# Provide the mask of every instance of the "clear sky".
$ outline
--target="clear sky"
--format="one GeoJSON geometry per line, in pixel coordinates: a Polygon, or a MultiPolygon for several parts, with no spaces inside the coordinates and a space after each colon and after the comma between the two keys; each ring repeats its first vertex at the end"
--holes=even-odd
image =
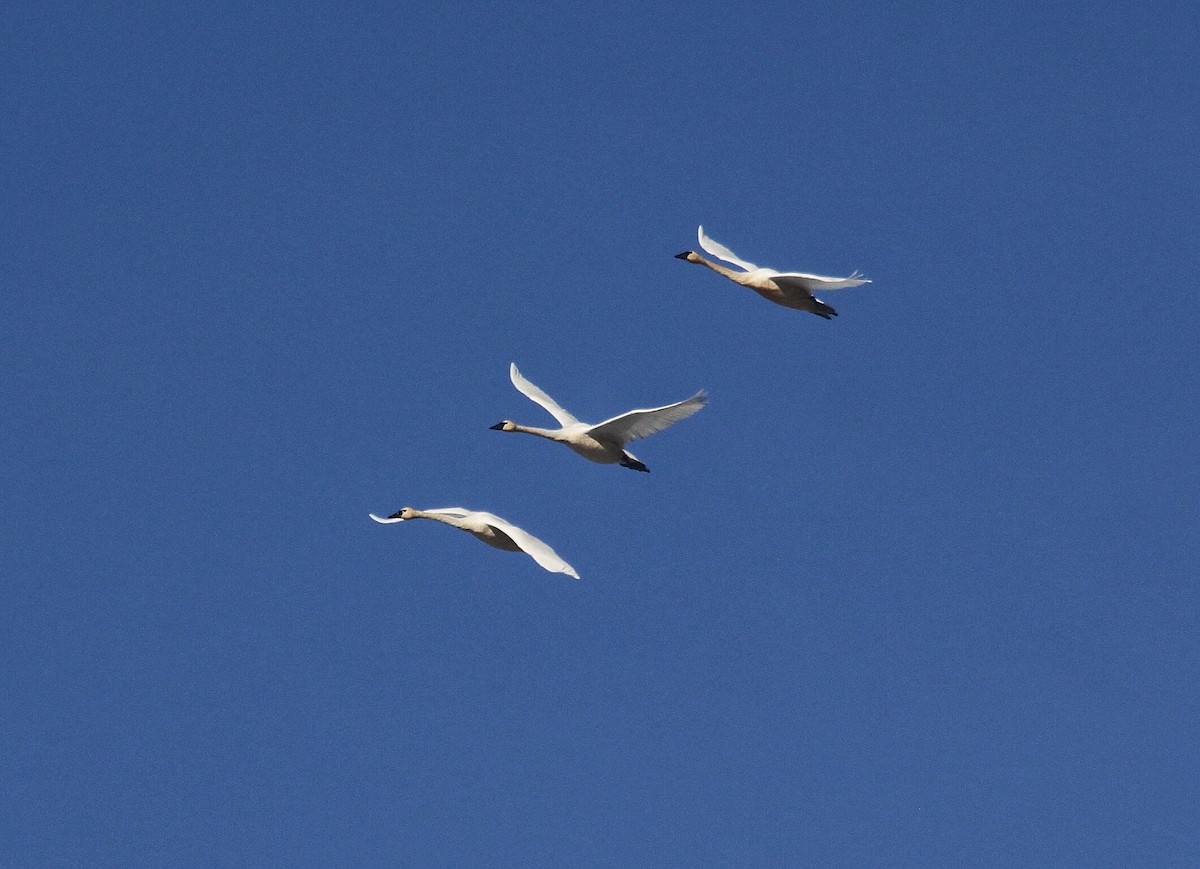
{"type": "Polygon", "coordinates": [[[4,12],[2,109],[0,529],[0,852],[11,866],[291,866],[1194,866],[1200,863],[1200,472],[1200,314],[1199,21],[1192,3],[638,3],[17,3],[4,12]],[[633,447],[651,474],[589,463],[557,444],[487,430],[497,420],[551,421],[508,383],[509,362],[586,421],[711,392],[703,412],[633,447]],[[673,255],[693,246],[698,223],[745,258],[775,268],[841,275],[861,268],[874,283],[824,297],[841,312],[832,322],[777,306],[673,255]],[[380,527],[366,516],[407,506],[487,509],[545,539],[583,575],[577,582],[430,521],[380,527]]]}

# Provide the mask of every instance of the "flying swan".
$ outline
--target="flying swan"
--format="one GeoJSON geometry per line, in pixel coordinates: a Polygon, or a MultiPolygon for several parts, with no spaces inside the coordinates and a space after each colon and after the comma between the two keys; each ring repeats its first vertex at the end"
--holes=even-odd
{"type": "Polygon", "coordinates": [[[521,551],[529,555],[545,570],[565,574],[575,579],[579,579],[577,572],[557,554],[550,546],[514,525],[491,513],[467,510],[460,507],[454,507],[423,510],[410,507],[405,507],[387,518],[369,514],[371,519],[382,524],[390,524],[415,519],[431,519],[466,531],[490,546],[507,551],[521,551]]]}
{"type": "Polygon", "coordinates": [[[513,362],[510,366],[510,380],[520,392],[550,413],[560,424],[560,429],[547,429],[520,425],[508,419],[489,427],[493,430],[531,434],[564,444],[588,460],[605,464],[618,463],[624,467],[648,473],[648,468],[624,448],[629,441],[646,437],[663,430],[700,410],[707,403],[707,393],[702,390],[686,400],[658,408],[633,410],[594,425],[581,422],[523,376],[513,362]]]}
{"type": "Polygon", "coordinates": [[[846,278],[828,277],[803,273],[780,272],[767,268],[761,268],[740,258],[725,246],[706,236],[701,225],[698,229],[699,246],[713,256],[744,269],[738,272],[706,259],[691,250],[677,254],[676,258],[703,265],[737,283],[752,289],[768,300],[786,307],[807,311],[827,319],[837,315],[837,311],[814,296],[815,291],[832,290],[860,286],[871,281],[861,278],[858,271],[846,278]]]}

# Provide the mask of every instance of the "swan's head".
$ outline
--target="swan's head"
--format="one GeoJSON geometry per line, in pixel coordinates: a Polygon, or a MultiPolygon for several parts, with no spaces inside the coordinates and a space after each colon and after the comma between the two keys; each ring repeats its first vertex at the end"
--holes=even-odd
{"type": "Polygon", "coordinates": [[[416,510],[411,507],[404,507],[387,518],[402,520],[408,520],[416,518],[416,510]]]}
{"type": "Polygon", "coordinates": [[[675,255],[675,258],[695,263],[700,261],[699,255],[693,251],[688,250],[675,255]]]}
{"type": "Polygon", "coordinates": [[[492,430],[508,431],[510,432],[515,430],[516,424],[510,420],[504,420],[494,425],[489,427],[492,430]]]}

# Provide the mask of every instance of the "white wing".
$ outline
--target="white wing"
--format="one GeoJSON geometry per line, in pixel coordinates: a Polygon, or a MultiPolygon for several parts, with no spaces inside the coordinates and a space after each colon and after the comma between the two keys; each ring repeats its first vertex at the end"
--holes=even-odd
{"type": "Polygon", "coordinates": [[[565,574],[579,580],[578,573],[547,544],[520,528],[493,514],[477,511],[473,516],[493,526],[506,534],[527,554],[547,571],[565,574]]]}
{"type": "Polygon", "coordinates": [[[402,522],[404,520],[398,517],[381,517],[372,513],[369,515],[371,519],[381,524],[390,524],[402,522]]]}
{"type": "Polygon", "coordinates": [[[686,400],[658,408],[633,410],[595,425],[587,431],[594,438],[613,441],[623,445],[628,441],[643,438],[663,430],[700,410],[708,402],[707,393],[703,390],[686,400]]]}
{"type": "Polygon", "coordinates": [[[543,391],[524,377],[515,364],[510,363],[510,379],[515,387],[528,398],[541,406],[548,412],[564,427],[577,423],[580,421],[559,405],[543,391]]]}
{"type": "Polygon", "coordinates": [[[810,292],[833,290],[860,286],[872,281],[860,278],[859,273],[856,272],[847,278],[831,277],[801,273],[778,273],[771,275],[771,280],[781,285],[796,285],[810,292]]]}
{"type": "Polygon", "coordinates": [[[759,267],[740,258],[725,246],[711,239],[704,234],[702,226],[698,226],[698,240],[701,247],[707,252],[725,261],[738,266],[748,271],[756,271],[759,267]]]}

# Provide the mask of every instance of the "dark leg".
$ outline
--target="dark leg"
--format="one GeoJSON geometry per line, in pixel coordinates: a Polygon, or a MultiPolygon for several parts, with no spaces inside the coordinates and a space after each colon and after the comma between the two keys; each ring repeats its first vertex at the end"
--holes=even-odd
{"type": "Polygon", "coordinates": [[[635,470],[645,472],[649,472],[648,467],[643,463],[629,455],[625,454],[620,462],[621,466],[635,470]]]}
{"type": "Polygon", "coordinates": [[[837,311],[830,306],[814,298],[814,308],[813,313],[828,320],[837,315],[837,311]]]}

